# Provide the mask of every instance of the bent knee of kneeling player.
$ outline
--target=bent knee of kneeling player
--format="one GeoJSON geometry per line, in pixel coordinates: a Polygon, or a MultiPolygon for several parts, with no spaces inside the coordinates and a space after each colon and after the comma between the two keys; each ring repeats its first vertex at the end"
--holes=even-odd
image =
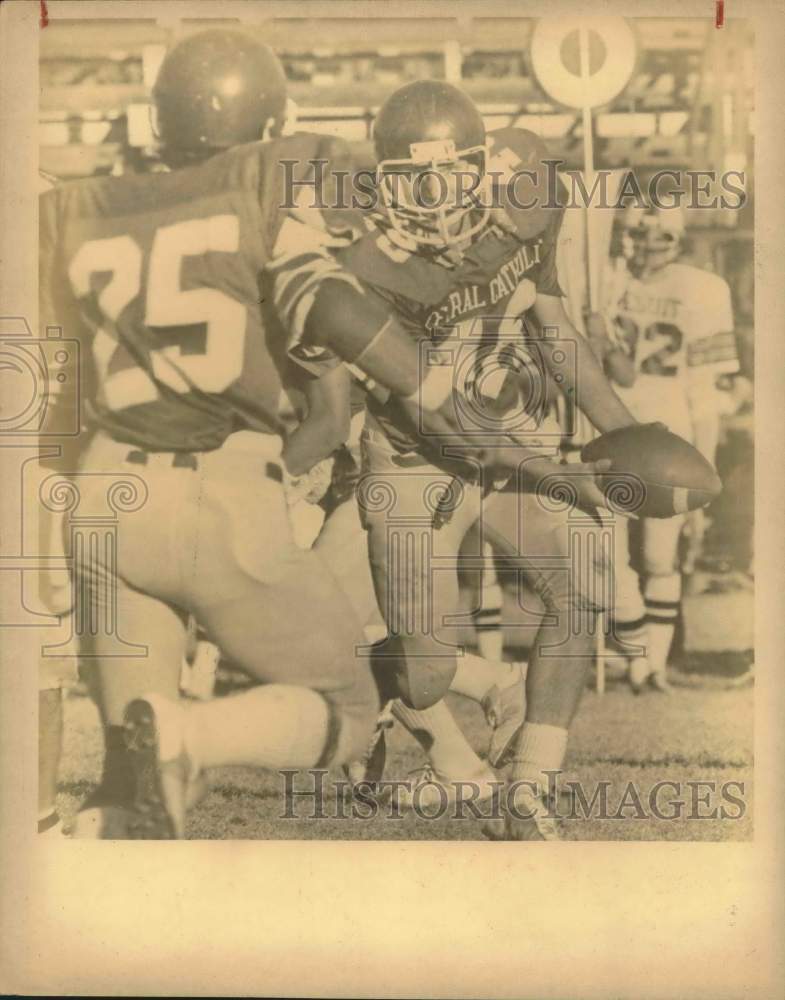
{"type": "Polygon", "coordinates": [[[449,648],[443,647],[444,652],[439,655],[434,655],[432,641],[425,645],[411,638],[404,640],[399,636],[388,636],[385,640],[375,645],[371,656],[372,670],[383,702],[399,696],[406,705],[417,710],[429,708],[442,699],[449,689],[455,675],[457,665],[455,656],[450,654],[449,648]]]}

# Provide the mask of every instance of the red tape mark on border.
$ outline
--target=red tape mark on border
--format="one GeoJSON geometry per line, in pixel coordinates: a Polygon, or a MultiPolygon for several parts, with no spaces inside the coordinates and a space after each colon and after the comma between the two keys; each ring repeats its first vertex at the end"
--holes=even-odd
{"type": "Polygon", "coordinates": [[[47,7],[46,0],[40,0],[40,25],[42,29],[48,26],[49,20],[47,7]]]}
{"type": "Polygon", "coordinates": [[[715,28],[721,28],[724,24],[724,0],[716,0],[715,28]]]}

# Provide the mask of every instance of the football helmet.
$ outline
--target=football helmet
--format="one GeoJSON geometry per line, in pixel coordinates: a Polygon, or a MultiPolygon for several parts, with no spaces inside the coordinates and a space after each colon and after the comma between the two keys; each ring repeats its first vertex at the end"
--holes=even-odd
{"type": "Polygon", "coordinates": [[[487,172],[488,154],[485,127],[479,111],[470,98],[454,86],[441,81],[419,81],[404,86],[392,94],[380,108],[374,127],[374,142],[377,161],[376,179],[382,208],[393,230],[418,246],[447,247],[465,244],[486,226],[490,213],[490,190],[487,172]]]}
{"type": "Polygon", "coordinates": [[[204,154],[263,138],[267,129],[272,137],[281,133],[286,115],[286,79],[281,62],[269,47],[238,30],[216,28],[190,35],[176,44],[164,58],[153,89],[154,129],[164,149],[187,154],[204,154]]]}
{"type": "Polygon", "coordinates": [[[677,207],[667,209],[652,207],[643,208],[631,206],[626,209],[624,216],[622,243],[623,251],[631,271],[635,274],[649,273],[659,270],[678,257],[682,248],[685,232],[684,216],[681,209],[677,207]]]}

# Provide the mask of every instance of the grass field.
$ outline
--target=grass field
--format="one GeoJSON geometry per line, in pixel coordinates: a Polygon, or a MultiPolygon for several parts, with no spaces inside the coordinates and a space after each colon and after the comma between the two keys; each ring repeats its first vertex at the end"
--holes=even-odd
{"type": "MultiPolygon", "coordinates": [[[[589,802],[599,782],[611,782],[607,787],[608,815],[621,818],[565,818],[560,825],[562,836],[569,840],[744,840],[752,837],[753,690],[681,685],[677,674],[671,697],[651,693],[635,698],[625,685],[611,681],[603,697],[588,689],[572,732],[563,782],[579,781],[589,802]],[[658,819],[648,806],[649,795],[656,782],[675,782],[662,788],[658,801],[660,814],[679,813],[676,801],[683,802],[680,818],[658,819]],[[730,787],[732,795],[743,800],[743,807],[723,800],[720,789],[724,782],[742,783],[730,787]],[[630,783],[634,784],[643,808],[637,809],[630,783]],[[688,784],[713,781],[714,787],[688,784]],[[717,815],[724,804],[727,817],[717,815]]],[[[329,775],[324,801],[327,818],[309,818],[313,800],[297,799],[290,806],[296,818],[284,818],[284,779],[279,775],[238,768],[211,771],[209,793],[190,815],[188,836],[195,839],[365,839],[470,840],[482,838],[482,822],[467,813],[464,818],[425,819],[408,812],[392,819],[384,808],[373,818],[351,818],[335,818],[338,810],[329,781],[342,775],[329,775]]],[[[100,772],[101,742],[96,708],[86,696],[74,693],[66,701],[66,733],[58,805],[67,827],[81,801],[94,785],[100,772]]],[[[388,740],[386,779],[405,779],[409,771],[424,764],[420,748],[404,729],[396,724],[388,740]]],[[[477,705],[452,694],[449,702],[468,737],[482,756],[489,734],[477,705]]],[[[560,798],[559,814],[570,817],[570,798],[560,798]]],[[[295,787],[304,787],[305,776],[297,776],[295,787]]]]}

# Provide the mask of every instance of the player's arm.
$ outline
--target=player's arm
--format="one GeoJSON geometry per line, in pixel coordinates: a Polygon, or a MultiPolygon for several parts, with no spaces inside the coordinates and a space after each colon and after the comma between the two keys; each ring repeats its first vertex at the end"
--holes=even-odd
{"type": "Polygon", "coordinates": [[[620,346],[612,345],[604,358],[605,370],[612,381],[623,388],[629,388],[633,386],[637,377],[637,372],[634,362],[620,346]]]}
{"type": "Polygon", "coordinates": [[[310,302],[307,314],[300,328],[295,317],[294,333],[310,346],[320,346],[334,353],[345,362],[359,369],[365,377],[381,384],[396,395],[407,396],[415,394],[420,386],[420,353],[417,345],[380,299],[365,292],[359,282],[351,275],[344,276],[337,268],[334,274],[324,275],[310,302]]]}
{"type": "MultiPolygon", "coordinates": [[[[341,265],[335,254],[337,247],[328,233],[288,217],[281,228],[267,272],[271,280],[274,304],[288,334],[290,351],[299,346],[315,355],[320,350],[330,352],[360,372],[364,380],[380,384],[394,394],[405,397],[416,395],[420,388],[421,376],[420,353],[418,346],[392,314],[389,304],[374,294],[341,265]]],[[[451,370],[429,367],[430,383],[422,401],[426,408],[437,409],[452,390],[451,370]],[[434,369],[444,377],[431,378],[434,369]],[[440,382],[438,393],[434,387],[436,381],[440,382]]]]}
{"type": "Polygon", "coordinates": [[[289,349],[305,350],[317,358],[319,351],[338,356],[375,396],[388,392],[398,398],[400,410],[411,420],[413,427],[433,438],[444,435],[453,444],[465,444],[466,454],[472,453],[482,461],[497,464],[487,449],[472,440],[461,442],[453,403],[454,375],[452,360],[446,357],[443,364],[433,363],[433,358],[423,367],[420,346],[394,315],[391,305],[342,266],[330,248],[327,237],[288,218],[281,231],[274,256],[267,269],[273,284],[273,300],[289,338],[289,349]]]}
{"type": "Polygon", "coordinates": [[[391,316],[389,308],[369,292],[356,277],[341,265],[336,255],[342,244],[320,226],[318,213],[313,224],[306,224],[298,217],[289,216],[283,222],[266,272],[272,283],[272,294],[275,307],[287,333],[289,351],[301,350],[317,357],[319,351],[336,356],[359,370],[365,378],[380,383],[392,392],[406,395],[415,392],[419,384],[418,351],[416,346],[391,316]]]}
{"type": "Polygon", "coordinates": [[[631,387],[637,379],[637,371],[634,357],[620,331],[617,321],[611,320],[628,276],[626,264],[622,267],[618,258],[607,262],[604,274],[604,287],[605,299],[599,311],[589,312],[586,318],[586,335],[593,350],[608,377],[613,383],[625,388],[631,387]]]}
{"type": "Polygon", "coordinates": [[[286,441],[282,455],[287,470],[291,476],[301,476],[328,457],[347,440],[349,434],[350,416],[350,375],[345,366],[340,364],[330,368],[318,378],[312,378],[305,385],[307,415],[286,441]]]}
{"type": "Polygon", "coordinates": [[[627,389],[636,382],[637,373],[634,361],[620,343],[614,341],[608,336],[605,316],[600,313],[590,313],[586,320],[587,334],[590,345],[607,376],[616,384],[627,389]]]}
{"type": "Polygon", "coordinates": [[[571,398],[602,433],[637,422],[615,393],[587,339],[575,329],[564,308],[562,290],[559,282],[557,264],[557,247],[564,211],[553,211],[543,235],[542,263],[536,281],[536,297],[532,308],[538,322],[540,336],[544,328],[558,329],[560,338],[572,341],[575,345],[575,367],[561,364],[558,359],[561,353],[556,343],[549,344],[547,338],[542,338],[542,361],[567,398],[571,398]]]}
{"type": "Polygon", "coordinates": [[[604,433],[617,428],[631,425],[637,422],[613,389],[586,338],[577,331],[566,314],[561,297],[538,292],[533,308],[541,327],[558,328],[562,339],[566,338],[575,343],[575,366],[564,365],[558,361],[560,354],[557,343],[549,344],[546,338],[542,340],[542,358],[549,372],[556,378],[567,397],[572,398],[599,431],[604,433]]]}
{"type": "Polygon", "coordinates": [[[515,466],[521,457],[520,452],[516,455],[507,447],[491,448],[473,438],[462,439],[454,404],[454,369],[450,358],[442,366],[430,360],[423,378],[420,347],[395,317],[386,301],[364,287],[353,275],[337,270],[326,270],[314,291],[304,316],[300,319],[278,298],[279,312],[292,333],[310,350],[324,349],[343,359],[351,373],[376,397],[395,395],[398,403],[398,412],[409,420],[414,431],[427,434],[432,441],[442,438],[452,446],[460,446],[465,457],[475,459],[485,466],[515,466]]]}

